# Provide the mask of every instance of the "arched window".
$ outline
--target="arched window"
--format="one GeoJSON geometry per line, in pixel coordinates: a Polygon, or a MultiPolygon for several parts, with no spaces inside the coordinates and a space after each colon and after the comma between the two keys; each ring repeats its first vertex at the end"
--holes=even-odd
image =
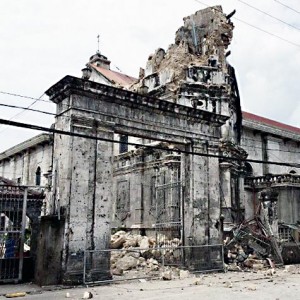
{"type": "Polygon", "coordinates": [[[298,173],[294,170],[292,170],[288,173],[294,175],[298,173]]]}
{"type": "Polygon", "coordinates": [[[246,162],[245,164],[245,168],[246,176],[253,176],[253,169],[250,163],[246,162]]]}
{"type": "Polygon", "coordinates": [[[128,152],[128,135],[120,135],[119,153],[121,154],[122,153],[128,152]]]}
{"type": "Polygon", "coordinates": [[[35,185],[39,186],[41,183],[41,169],[39,166],[36,171],[36,176],[35,185]]]}

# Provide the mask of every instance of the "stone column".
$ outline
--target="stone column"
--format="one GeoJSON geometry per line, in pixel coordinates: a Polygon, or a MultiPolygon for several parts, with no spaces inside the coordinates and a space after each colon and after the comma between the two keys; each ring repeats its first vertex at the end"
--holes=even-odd
{"type": "MultiPolygon", "coordinates": [[[[94,188],[95,190],[94,195],[93,212],[88,212],[93,214],[93,225],[91,229],[93,232],[92,247],[95,250],[102,250],[110,248],[110,243],[112,212],[112,200],[113,193],[112,189],[113,185],[113,143],[111,142],[98,140],[97,143],[95,162],[96,163],[94,188]]],[[[92,267],[89,275],[91,279],[96,281],[110,279],[110,252],[95,252],[91,259],[91,263],[92,267]]],[[[114,132],[108,127],[97,127],[97,136],[104,139],[113,140],[114,132]]]]}
{"type": "Polygon", "coordinates": [[[30,154],[30,150],[26,150],[26,151],[23,156],[24,157],[23,160],[23,167],[22,174],[23,172],[22,184],[24,185],[28,185],[29,183],[29,171],[30,173],[29,169],[30,157],[29,158],[30,154]]]}
{"type": "Polygon", "coordinates": [[[110,278],[110,264],[108,251],[105,256],[98,252],[92,253],[91,251],[109,249],[111,218],[112,211],[111,207],[112,201],[113,178],[112,174],[113,166],[113,143],[100,139],[113,140],[113,130],[106,124],[96,122],[91,118],[73,116],[68,123],[66,118],[57,123],[57,130],[61,126],[65,131],[69,126],[72,132],[99,138],[99,140],[82,137],[60,135],[56,134],[54,138],[54,154],[56,159],[54,172],[57,176],[55,195],[55,213],[57,217],[65,219],[65,229],[62,253],[62,279],[64,283],[73,284],[83,282],[84,254],[86,250],[87,273],[91,280],[101,280],[110,278]]]}
{"type": "Polygon", "coordinates": [[[231,202],[231,170],[230,170],[232,166],[233,165],[227,162],[224,162],[220,163],[220,175],[221,195],[221,207],[222,213],[224,217],[224,223],[232,223],[231,210],[232,207],[231,202]]]}
{"type": "MultiPolygon", "coordinates": [[[[220,225],[221,227],[220,220],[221,211],[220,198],[220,179],[219,158],[213,157],[208,157],[208,190],[209,200],[208,204],[209,220],[209,235],[208,244],[220,244],[220,225]]],[[[208,148],[208,153],[211,155],[218,155],[218,145],[210,145],[208,148]]]]}
{"type": "MultiPolygon", "coordinates": [[[[220,199],[219,176],[219,163],[217,158],[195,155],[186,155],[184,164],[185,174],[184,225],[185,245],[193,245],[214,244],[219,242],[219,236],[218,225],[220,214],[220,199]]],[[[207,154],[212,152],[212,148],[208,149],[206,145],[197,144],[199,145],[190,145],[190,149],[194,152],[207,154]]]]}

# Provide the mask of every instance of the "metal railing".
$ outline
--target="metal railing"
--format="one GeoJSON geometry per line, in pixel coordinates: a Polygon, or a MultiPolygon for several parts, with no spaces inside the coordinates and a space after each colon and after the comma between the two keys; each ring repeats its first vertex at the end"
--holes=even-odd
{"type": "Polygon", "coordinates": [[[27,187],[23,188],[16,186],[10,186],[0,185],[0,215],[1,219],[0,230],[0,282],[19,281],[22,279],[24,252],[25,224],[26,226],[26,213],[28,189],[27,187]]]}

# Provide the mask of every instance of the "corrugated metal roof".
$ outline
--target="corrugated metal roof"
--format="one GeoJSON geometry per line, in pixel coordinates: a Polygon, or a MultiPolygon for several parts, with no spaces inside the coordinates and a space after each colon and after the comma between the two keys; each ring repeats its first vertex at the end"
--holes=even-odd
{"type": "MultiPolygon", "coordinates": [[[[4,195],[14,195],[19,196],[24,194],[24,186],[20,186],[14,181],[1,176],[0,177],[0,193],[2,197],[0,197],[0,201],[4,201],[9,199],[3,199],[3,194],[4,195]]],[[[32,200],[41,201],[45,198],[45,195],[43,191],[39,191],[31,189],[28,189],[28,200],[32,200]]]]}
{"type": "Polygon", "coordinates": [[[98,66],[94,64],[90,64],[90,66],[100,73],[109,80],[121,85],[122,86],[124,87],[129,85],[138,80],[135,78],[119,72],[103,68],[98,66]]]}
{"type": "Polygon", "coordinates": [[[243,112],[243,118],[247,120],[253,121],[265,124],[269,126],[270,126],[285,130],[298,134],[300,134],[300,128],[292,126],[263,117],[251,113],[245,112],[243,112]]]}

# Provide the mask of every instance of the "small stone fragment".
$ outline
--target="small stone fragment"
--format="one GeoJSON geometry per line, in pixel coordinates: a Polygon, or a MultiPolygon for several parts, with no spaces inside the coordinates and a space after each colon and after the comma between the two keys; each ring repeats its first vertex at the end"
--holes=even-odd
{"type": "Polygon", "coordinates": [[[93,294],[90,292],[85,292],[82,299],[89,299],[93,298],[93,294]]]}
{"type": "Polygon", "coordinates": [[[233,286],[231,282],[227,281],[224,283],[225,287],[230,288],[234,287],[233,286]]]}
{"type": "Polygon", "coordinates": [[[189,275],[189,271],[185,270],[180,270],[179,273],[179,278],[182,279],[188,278],[190,274],[189,275]]]}
{"type": "Polygon", "coordinates": [[[172,280],[172,271],[169,270],[167,271],[162,272],[161,277],[163,280],[172,280]]]}
{"type": "Polygon", "coordinates": [[[112,269],[112,275],[119,276],[121,276],[123,274],[123,270],[119,268],[116,268],[112,269]]]}
{"type": "Polygon", "coordinates": [[[8,298],[14,298],[19,297],[23,297],[27,294],[24,292],[16,292],[18,293],[14,293],[6,294],[5,297],[8,298]]]}

